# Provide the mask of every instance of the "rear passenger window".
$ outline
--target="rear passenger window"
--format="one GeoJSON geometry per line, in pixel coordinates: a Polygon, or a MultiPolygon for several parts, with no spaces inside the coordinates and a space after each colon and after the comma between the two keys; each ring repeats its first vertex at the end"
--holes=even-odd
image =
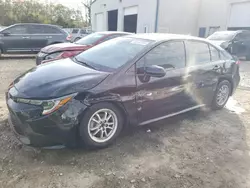
{"type": "Polygon", "coordinates": [[[46,26],[44,26],[44,33],[49,34],[60,34],[61,33],[60,30],[54,27],[46,26]]]}
{"type": "Polygon", "coordinates": [[[208,45],[208,44],[201,42],[189,41],[186,43],[188,54],[188,60],[187,64],[190,66],[195,65],[201,65],[205,63],[207,63],[211,61],[209,48],[208,45]]]}
{"type": "Polygon", "coordinates": [[[155,65],[161,66],[162,67],[166,69],[176,68],[176,69],[185,67],[185,53],[184,44],[185,43],[177,41],[179,42],[167,42],[159,45],[152,50],[145,56],[145,60],[146,66],[155,65]]]}
{"type": "Polygon", "coordinates": [[[220,60],[220,58],[219,51],[215,48],[213,46],[209,45],[210,49],[211,57],[211,61],[216,61],[220,60]]]}

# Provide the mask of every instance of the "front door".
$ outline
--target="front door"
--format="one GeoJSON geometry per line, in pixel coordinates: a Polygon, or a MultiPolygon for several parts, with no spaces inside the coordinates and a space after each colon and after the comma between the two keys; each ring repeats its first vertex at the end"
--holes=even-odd
{"type": "Polygon", "coordinates": [[[166,116],[173,114],[188,108],[187,103],[187,98],[184,92],[184,88],[182,84],[181,75],[182,70],[185,68],[185,54],[184,43],[181,41],[172,41],[163,43],[153,49],[142,58],[137,64],[137,73],[136,77],[137,81],[137,91],[136,96],[137,106],[139,117],[138,117],[140,124],[144,124],[152,122],[156,120],[162,119],[166,116]],[[147,75],[144,71],[146,67],[151,67],[149,66],[156,65],[164,68],[166,72],[165,76],[160,78],[154,77],[147,75]]]}
{"type": "Polygon", "coordinates": [[[185,85],[185,89],[190,98],[190,103],[194,106],[210,105],[213,99],[214,95],[220,75],[223,71],[224,67],[224,61],[220,59],[219,51],[211,45],[198,41],[186,41],[187,57],[187,67],[185,71],[185,75],[183,78],[185,85]]]}
{"type": "Polygon", "coordinates": [[[2,40],[4,44],[4,47],[7,53],[15,52],[30,51],[30,34],[28,33],[28,29],[27,25],[15,25],[15,26],[8,28],[2,31],[1,33],[5,33],[5,34],[1,36],[2,40]]]}

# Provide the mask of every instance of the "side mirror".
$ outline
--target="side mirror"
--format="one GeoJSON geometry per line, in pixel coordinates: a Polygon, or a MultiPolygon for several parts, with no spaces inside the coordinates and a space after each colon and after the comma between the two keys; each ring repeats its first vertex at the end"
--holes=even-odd
{"type": "Polygon", "coordinates": [[[165,69],[161,67],[156,65],[153,65],[145,68],[145,73],[150,76],[160,78],[165,76],[166,74],[166,73],[165,69]]]}
{"type": "Polygon", "coordinates": [[[1,33],[5,36],[9,36],[10,34],[10,32],[6,32],[8,31],[5,32],[5,31],[1,33]]]}

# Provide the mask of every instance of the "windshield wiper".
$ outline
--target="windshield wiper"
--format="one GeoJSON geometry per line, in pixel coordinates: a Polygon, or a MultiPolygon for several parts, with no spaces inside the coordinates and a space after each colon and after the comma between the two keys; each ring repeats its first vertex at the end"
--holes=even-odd
{"type": "Polygon", "coordinates": [[[78,60],[75,56],[73,59],[78,62],[84,65],[85,66],[93,69],[96,70],[96,68],[83,61],[78,60]]]}

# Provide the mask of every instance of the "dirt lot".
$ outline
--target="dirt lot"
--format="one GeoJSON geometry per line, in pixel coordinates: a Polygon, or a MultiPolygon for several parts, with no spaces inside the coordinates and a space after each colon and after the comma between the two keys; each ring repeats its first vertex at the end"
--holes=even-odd
{"type": "Polygon", "coordinates": [[[83,149],[73,150],[66,149],[56,150],[38,150],[19,144],[8,127],[7,120],[7,111],[4,99],[4,92],[10,82],[18,75],[34,65],[34,59],[26,58],[8,58],[0,61],[0,183],[0,187],[6,188],[10,187],[21,188],[38,188],[42,187],[55,188],[63,187],[76,188],[86,188],[90,187],[97,188],[106,187],[110,188],[123,187],[133,188],[140,187],[146,188],[157,187],[181,187],[185,188],[192,187],[222,188],[227,187],[237,188],[250,187],[250,158],[249,154],[250,138],[250,62],[242,62],[242,78],[241,86],[228,104],[228,108],[215,112],[192,112],[145,127],[133,129],[119,138],[115,144],[109,148],[97,151],[87,151],[83,149]]]}

